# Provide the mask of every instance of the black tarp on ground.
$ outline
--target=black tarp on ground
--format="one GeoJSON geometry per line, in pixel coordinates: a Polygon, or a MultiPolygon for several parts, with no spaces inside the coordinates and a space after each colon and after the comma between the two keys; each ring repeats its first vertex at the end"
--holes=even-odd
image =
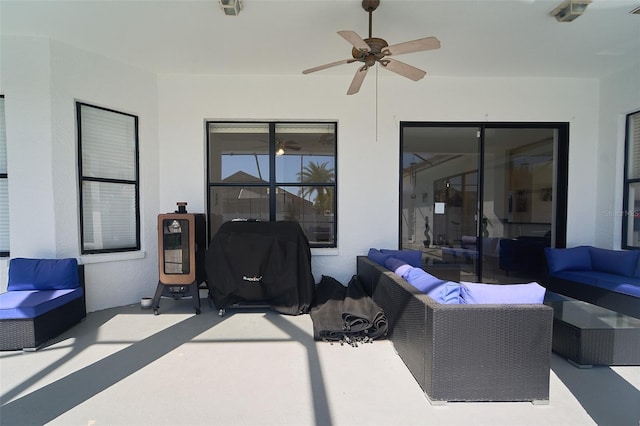
{"type": "Polygon", "coordinates": [[[385,337],[388,329],[387,320],[381,308],[366,293],[358,277],[354,275],[346,287],[332,277],[323,276],[317,287],[314,303],[310,311],[310,315],[313,323],[314,335],[315,340],[337,341],[349,343],[354,343],[368,341],[385,337]]]}
{"type": "Polygon", "coordinates": [[[273,310],[285,314],[297,315],[308,312],[313,301],[315,283],[311,270],[311,254],[308,241],[299,224],[291,221],[266,222],[246,221],[234,221],[224,223],[212,239],[206,254],[207,285],[209,290],[209,296],[218,309],[245,302],[268,304],[273,310]]]}

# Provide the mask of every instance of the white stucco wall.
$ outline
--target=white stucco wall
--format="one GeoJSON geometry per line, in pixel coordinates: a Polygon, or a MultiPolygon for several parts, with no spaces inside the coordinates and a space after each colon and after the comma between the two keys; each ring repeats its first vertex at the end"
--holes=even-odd
{"type": "MultiPolygon", "coordinates": [[[[38,38],[2,38],[0,92],[6,96],[6,109],[10,186],[11,256],[79,256],[74,100],[82,101],[135,114],[140,118],[140,145],[142,253],[81,257],[87,265],[88,307],[90,311],[137,302],[141,296],[151,296],[157,282],[156,214],[175,210],[175,201],[187,201],[189,212],[205,212],[205,120],[338,120],[338,249],[313,250],[313,271],[317,281],[324,273],[346,282],[355,271],[355,255],[365,254],[369,247],[395,247],[398,240],[399,121],[467,121],[570,122],[570,139],[568,245],[607,242],[597,227],[603,224],[600,212],[606,207],[616,173],[599,165],[598,155],[603,153],[612,134],[619,139],[617,125],[601,118],[612,114],[616,117],[640,103],[632,94],[624,104],[617,101],[617,78],[602,82],[576,79],[428,78],[416,83],[379,71],[377,92],[375,75],[371,72],[358,95],[345,96],[350,77],[330,75],[252,76],[220,76],[156,75],[77,49],[38,38]]],[[[6,286],[6,269],[0,261],[0,291],[6,286]]],[[[610,161],[617,170],[623,166],[619,153],[610,161]]]]}
{"type": "Polygon", "coordinates": [[[356,96],[345,96],[350,77],[332,76],[209,76],[163,75],[158,78],[159,96],[161,194],[160,206],[169,212],[178,200],[188,201],[198,211],[205,211],[206,196],[205,183],[206,167],[204,160],[206,119],[225,120],[338,120],[338,234],[339,246],[337,250],[314,250],[312,267],[317,281],[321,275],[330,275],[345,283],[355,271],[355,255],[365,254],[370,247],[396,247],[398,239],[399,180],[399,121],[501,121],[570,122],[571,132],[568,244],[590,243],[594,239],[595,199],[581,195],[579,187],[594,187],[598,125],[598,84],[597,80],[561,79],[470,79],[429,77],[417,83],[379,71],[377,92],[373,73],[356,96]]]}
{"type": "MultiPolygon", "coordinates": [[[[2,72],[0,80],[0,93],[5,94],[8,149],[8,173],[9,177],[11,257],[75,257],[85,264],[87,288],[87,309],[91,311],[135,302],[142,296],[152,295],[158,280],[155,218],[158,210],[157,88],[155,75],[69,46],[39,38],[27,37],[2,37],[2,72]],[[141,252],[126,254],[80,256],[78,204],[77,155],[75,104],[77,100],[134,114],[139,117],[141,204],[141,252]]],[[[0,282],[1,289],[6,288],[6,271],[0,282]]]]}

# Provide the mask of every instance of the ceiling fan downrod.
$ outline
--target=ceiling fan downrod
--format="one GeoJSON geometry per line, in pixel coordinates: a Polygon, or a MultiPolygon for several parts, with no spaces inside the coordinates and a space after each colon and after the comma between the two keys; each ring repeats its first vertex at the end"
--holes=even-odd
{"type": "Polygon", "coordinates": [[[372,39],[372,13],[376,10],[380,3],[380,0],[363,0],[362,2],[362,6],[365,11],[368,12],[369,16],[369,33],[368,37],[372,39]]]}

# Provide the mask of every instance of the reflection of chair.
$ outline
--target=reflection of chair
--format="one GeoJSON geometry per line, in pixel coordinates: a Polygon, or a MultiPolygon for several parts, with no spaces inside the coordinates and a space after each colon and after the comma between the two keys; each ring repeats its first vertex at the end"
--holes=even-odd
{"type": "Polygon", "coordinates": [[[86,309],[84,287],[84,272],[83,265],[78,265],[76,259],[36,259],[16,258],[10,260],[7,292],[0,295],[0,350],[34,350],[44,343],[82,320],[86,315],[86,309]]]}
{"type": "Polygon", "coordinates": [[[516,239],[502,239],[500,243],[500,248],[499,267],[508,274],[511,272],[533,275],[540,274],[544,271],[545,259],[544,248],[550,246],[550,238],[545,237],[521,236],[516,239]]]}

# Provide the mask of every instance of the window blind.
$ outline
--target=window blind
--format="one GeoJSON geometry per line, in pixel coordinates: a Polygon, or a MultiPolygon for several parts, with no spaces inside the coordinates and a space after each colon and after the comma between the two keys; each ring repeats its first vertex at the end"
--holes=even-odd
{"type": "Polygon", "coordinates": [[[83,176],[88,177],[96,177],[106,179],[114,179],[135,180],[136,170],[135,152],[136,148],[135,127],[135,117],[85,106],[81,109],[82,135],[82,160],[83,176]]]}
{"type": "Polygon", "coordinates": [[[628,173],[629,179],[636,179],[640,178],[640,112],[638,112],[629,116],[628,129],[628,135],[629,141],[628,145],[631,152],[629,153],[630,157],[629,166],[630,164],[630,169],[628,173]]]}

